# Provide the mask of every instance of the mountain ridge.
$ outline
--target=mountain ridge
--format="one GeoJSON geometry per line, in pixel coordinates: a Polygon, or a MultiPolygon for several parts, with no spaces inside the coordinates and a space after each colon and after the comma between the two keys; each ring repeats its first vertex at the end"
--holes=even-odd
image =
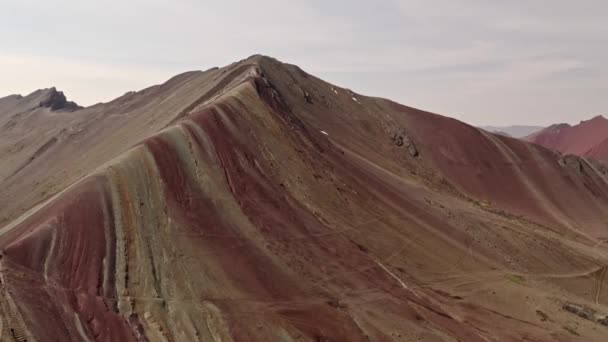
{"type": "Polygon", "coordinates": [[[601,115],[598,115],[588,120],[582,120],[578,125],[560,124],[552,125],[536,133],[524,138],[527,141],[535,143],[551,149],[557,150],[565,154],[572,154],[580,156],[593,158],[604,162],[608,161],[608,154],[602,146],[608,138],[608,119],[601,115]]]}
{"type": "MultiPolygon", "coordinates": [[[[606,171],[582,158],[560,155],[540,146],[485,132],[456,120],[377,98],[367,97],[327,83],[295,67],[257,55],[224,68],[188,75],[107,104],[82,109],[78,115],[50,116],[59,140],[2,183],[30,211],[19,215],[19,206],[0,206],[0,214],[10,217],[0,230],[1,265],[0,316],[15,335],[37,341],[42,336],[72,340],[278,340],[394,340],[414,338],[441,340],[572,340],[571,334],[563,328],[576,318],[561,308],[571,301],[603,311],[607,297],[600,287],[591,295],[585,292],[607,262],[602,219],[607,217],[608,187],[606,171]],[[35,172],[51,160],[62,160],[62,169],[83,171],[66,174],[49,166],[43,173],[62,177],[63,182],[46,197],[23,198],[27,185],[45,181],[35,172]],[[81,125],[82,131],[65,132],[61,126],[81,125]],[[73,155],[76,144],[87,158],[73,155]],[[87,130],[89,121],[95,120],[95,130],[87,130]],[[539,311],[551,319],[539,322],[539,311]]],[[[602,340],[603,329],[583,320],[576,333],[590,340],[602,340]]],[[[16,148],[10,158],[29,160],[29,150],[16,148]]],[[[21,130],[20,122],[0,135],[21,130]]],[[[11,167],[0,166],[0,177],[11,167]]]]}

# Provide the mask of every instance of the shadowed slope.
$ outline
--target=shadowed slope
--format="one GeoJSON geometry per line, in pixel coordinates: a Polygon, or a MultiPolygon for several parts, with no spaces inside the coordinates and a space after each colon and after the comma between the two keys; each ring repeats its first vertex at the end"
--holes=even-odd
{"type": "MultiPolygon", "coordinates": [[[[561,161],[550,151],[512,139],[488,134],[454,120],[333,87],[293,67],[257,55],[234,66],[222,86],[211,86],[166,121],[181,120],[108,161],[99,159],[94,173],[2,229],[0,308],[2,312],[2,336],[48,341],[83,340],[185,341],[304,340],[318,341],[439,340],[570,340],[573,336],[565,329],[575,318],[560,310],[563,302],[574,301],[603,308],[606,297],[594,275],[606,265],[606,250],[601,243],[608,187],[601,170],[576,158],[561,161]],[[539,310],[550,319],[539,320],[539,310]]],[[[600,340],[607,331],[591,322],[581,321],[577,333],[590,340],[600,340]]]]}

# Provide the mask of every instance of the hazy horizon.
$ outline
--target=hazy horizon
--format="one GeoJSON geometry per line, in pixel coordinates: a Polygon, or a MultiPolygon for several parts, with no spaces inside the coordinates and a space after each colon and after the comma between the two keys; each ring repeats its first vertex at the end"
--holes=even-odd
{"type": "Polygon", "coordinates": [[[161,83],[179,73],[225,65],[258,53],[301,66],[306,71],[328,81],[366,95],[385,97],[410,106],[453,117],[478,126],[545,125],[564,122],[573,124],[607,112],[608,29],[603,17],[608,4],[600,1],[586,1],[582,4],[566,1],[508,2],[450,1],[442,0],[431,5],[423,0],[374,2],[301,0],[288,3],[272,0],[253,3],[241,0],[221,3],[208,3],[195,1],[139,0],[94,2],[90,1],[62,0],[51,2],[26,0],[13,3],[4,3],[0,15],[0,36],[4,44],[0,48],[0,97],[17,93],[25,95],[37,89],[55,86],[66,93],[68,98],[83,105],[109,101],[125,93],[161,83]]]}

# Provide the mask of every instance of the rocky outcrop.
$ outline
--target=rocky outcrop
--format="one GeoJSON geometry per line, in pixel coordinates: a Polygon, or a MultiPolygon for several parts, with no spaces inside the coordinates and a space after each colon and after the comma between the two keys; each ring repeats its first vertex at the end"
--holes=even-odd
{"type": "Polygon", "coordinates": [[[573,155],[567,155],[562,157],[558,160],[558,161],[561,166],[566,167],[567,167],[580,173],[584,173],[584,166],[581,158],[573,155]]]}
{"type": "Polygon", "coordinates": [[[592,321],[600,324],[608,327],[608,315],[603,314],[599,314],[596,310],[583,306],[570,303],[565,303],[562,308],[566,311],[570,313],[574,314],[584,319],[592,321]]]}
{"type": "Polygon", "coordinates": [[[419,153],[415,145],[407,135],[402,131],[400,131],[395,133],[391,136],[391,140],[394,142],[396,146],[405,148],[410,156],[413,157],[418,157],[419,153]]]}
{"type": "Polygon", "coordinates": [[[40,106],[43,107],[49,108],[53,111],[62,110],[69,111],[73,111],[83,108],[73,101],[68,101],[66,97],[62,91],[57,91],[54,87],[47,90],[43,98],[40,102],[40,106]]]}

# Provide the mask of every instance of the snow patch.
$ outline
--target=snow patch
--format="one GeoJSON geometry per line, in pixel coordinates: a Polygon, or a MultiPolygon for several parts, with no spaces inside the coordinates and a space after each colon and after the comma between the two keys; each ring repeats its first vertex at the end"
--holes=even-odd
{"type": "Polygon", "coordinates": [[[321,130],[320,132],[325,135],[328,136],[330,135],[325,131],[321,130]]]}

